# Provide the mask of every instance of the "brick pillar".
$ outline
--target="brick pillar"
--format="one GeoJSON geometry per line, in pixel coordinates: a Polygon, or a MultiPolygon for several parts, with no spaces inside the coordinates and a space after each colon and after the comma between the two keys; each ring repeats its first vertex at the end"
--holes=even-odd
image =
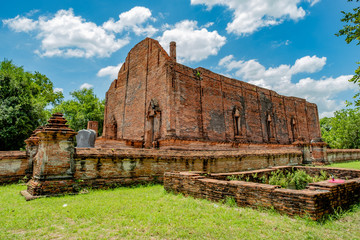
{"type": "Polygon", "coordinates": [[[74,144],[73,137],[77,134],[65,124],[67,121],[61,113],[56,113],[48,120],[48,124],[39,131],[35,133],[39,139],[38,150],[34,160],[34,166],[32,179],[27,183],[27,191],[23,191],[22,193],[26,198],[28,200],[41,196],[56,195],[66,193],[73,193],[78,191],[75,186],[74,177],[75,168],[73,156],[74,152],[74,144]]]}
{"type": "Polygon", "coordinates": [[[311,150],[311,146],[309,142],[305,142],[302,138],[301,140],[296,140],[296,141],[292,143],[292,145],[297,147],[301,150],[303,155],[303,159],[302,164],[311,164],[313,160],[312,157],[311,150]]]}
{"type": "Polygon", "coordinates": [[[313,159],[312,158],[311,148],[310,144],[307,144],[302,146],[303,160],[303,164],[311,164],[313,159]]]}
{"type": "Polygon", "coordinates": [[[329,163],[327,157],[326,148],[327,150],[327,143],[323,142],[324,141],[320,138],[316,138],[316,139],[311,140],[312,154],[312,163],[316,165],[322,165],[327,164],[329,163]]]}
{"type": "Polygon", "coordinates": [[[87,129],[91,129],[95,131],[96,132],[96,136],[98,136],[98,122],[96,121],[88,121],[87,128],[87,129]]]}
{"type": "Polygon", "coordinates": [[[170,55],[171,59],[175,61],[176,63],[176,42],[172,41],[171,43],[170,41],[170,55]]]}

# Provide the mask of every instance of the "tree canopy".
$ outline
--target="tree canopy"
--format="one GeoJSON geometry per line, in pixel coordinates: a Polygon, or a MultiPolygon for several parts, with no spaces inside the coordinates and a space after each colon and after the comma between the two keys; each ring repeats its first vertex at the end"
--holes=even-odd
{"type": "MultiPolygon", "coordinates": [[[[352,12],[346,12],[342,11],[343,15],[344,15],[342,19],[341,20],[342,22],[346,23],[342,29],[335,35],[340,36],[346,36],[345,40],[348,44],[354,41],[357,45],[360,45],[360,7],[355,7],[352,12]]],[[[355,74],[349,81],[359,85],[360,88],[360,66],[357,66],[359,67],[355,70],[355,74]]],[[[355,100],[355,105],[360,106],[360,92],[353,97],[357,100],[355,100]]],[[[354,0],[348,0],[348,2],[352,2],[354,0]]],[[[359,2],[360,0],[356,0],[356,2],[359,2]]],[[[360,65],[360,62],[356,63],[360,65]]]]}
{"type": "Polygon", "coordinates": [[[45,108],[51,104],[56,104],[60,102],[63,97],[62,92],[54,92],[53,87],[53,83],[46,76],[41,74],[38,72],[33,73],[24,71],[23,67],[19,67],[13,64],[12,61],[5,60],[0,63],[0,146],[0,150],[17,150],[24,146],[24,140],[30,136],[32,131],[35,130],[38,126],[43,125],[50,116],[50,111],[45,108]]]}
{"type": "Polygon", "coordinates": [[[70,94],[73,99],[67,100],[62,102],[58,105],[54,107],[53,112],[61,112],[68,121],[69,126],[76,131],[87,128],[87,121],[98,121],[99,125],[99,133],[102,133],[103,122],[104,116],[104,110],[105,100],[99,100],[94,93],[92,88],[90,89],[83,89],[71,92],[70,94]]]}
{"type": "Polygon", "coordinates": [[[355,109],[343,109],[334,113],[334,117],[330,118],[325,117],[320,120],[320,124],[322,137],[329,145],[332,148],[343,149],[360,148],[360,107],[355,109]]]}

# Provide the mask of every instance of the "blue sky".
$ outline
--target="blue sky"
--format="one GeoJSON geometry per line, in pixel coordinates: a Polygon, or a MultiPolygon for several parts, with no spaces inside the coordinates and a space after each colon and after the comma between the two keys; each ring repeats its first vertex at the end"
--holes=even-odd
{"type": "Polygon", "coordinates": [[[129,51],[134,45],[146,37],[151,37],[158,40],[167,51],[169,41],[177,41],[177,59],[185,65],[196,68],[200,66],[218,73],[274,90],[281,94],[304,98],[318,105],[320,116],[331,116],[334,111],[345,107],[344,100],[351,100],[357,87],[347,81],[353,75],[359,56],[360,47],[353,44],[346,44],[343,37],[333,35],[342,27],[340,11],[348,11],[360,4],[339,0],[180,0],[86,1],[35,1],[13,0],[3,2],[0,11],[1,24],[0,33],[0,58],[12,60],[17,65],[28,71],[38,71],[48,76],[52,81],[57,91],[63,91],[65,98],[69,98],[69,92],[82,88],[93,87],[97,96],[103,99],[105,94],[129,51]]]}

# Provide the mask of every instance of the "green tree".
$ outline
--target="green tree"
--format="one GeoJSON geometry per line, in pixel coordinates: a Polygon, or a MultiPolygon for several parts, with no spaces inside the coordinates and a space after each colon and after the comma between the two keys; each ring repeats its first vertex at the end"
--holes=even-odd
{"type": "Polygon", "coordinates": [[[53,92],[53,84],[46,76],[41,74],[38,72],[33,73],[24,71],[23,67],[19,67],[13,64],[12,61],[5,60],[0,63],[0,150],[17,150],[25,146],[24,140],[30,136],[32,131],[36,129],[39,126],[44,124],[50,115],[50,111],[45,108],[50,104],[57,104],[63,97],[62,92],[53,92]]]}
{"type": "Polygon", "coordinates": [[[360,108],[355,109],[343,109],[334,113],[334,117],[330,118],[321,118],[320,123],[322,137],[332,148],[345,149],[360,148],[360,108]]]}
{"type": "Polygon", "coordinates": [[[74,91],[70,93],[73,99],[62,102],[53,109],[53,112],[61,112],[68,121],[69,126],[76,131],[87,128],[87,121],[98,121],[99,125],[99,133],[102,133],[103,122],[104,116],[104,110],[105,100],[99,100],[94,93],[92,88],[90,89],[85,89],[74,91]]]}
{"type": "MultiPolygon", "coordinates": [[[[346,23],[344,27],[335,35],[339,36],[346,36],[345,40],[348,44],[352,42],[356,42],[356,45],[360,45],[360,7],[355,7],[352,12],[347,12],[341,11],[344,15],[341,21],[346,23]]],[[[360,88],[360,66],[355,70],[355,74],[349,81],[359,85],[360,88]]],[[[360,106],[360,92],[354,96],[356,106],[360,106]]],[[[348,0],[348,2],[353,2],[353,0],[348,0]]],[[[359,2],[360,0],[356,0],[356,2],[359,2]]],[[[360,65],[360,62],[356,63],[360,65]]]]}

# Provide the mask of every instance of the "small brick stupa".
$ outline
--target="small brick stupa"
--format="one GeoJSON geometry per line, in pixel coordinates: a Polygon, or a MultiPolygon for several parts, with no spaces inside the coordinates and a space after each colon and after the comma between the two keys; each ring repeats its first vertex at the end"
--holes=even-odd
{"type": "Polygon", "coordinates": [[[36,136],[32,136],[27,140],[27,144],[34,144],[38,143],[37,151],[34,157],[32,179],[28,182],[28,186],[27,190],[21,193],[29,200],[40,196],[44,196],[61,194],[66,193],[72,193],[76,192],[74,185],[74,161],[73,157],[74,151],[74,143],[73,138],[77,133],[66,125],[67,120],[63,116],[61,113],[54,113],[45,126],[34,131],[36,136]]]}

